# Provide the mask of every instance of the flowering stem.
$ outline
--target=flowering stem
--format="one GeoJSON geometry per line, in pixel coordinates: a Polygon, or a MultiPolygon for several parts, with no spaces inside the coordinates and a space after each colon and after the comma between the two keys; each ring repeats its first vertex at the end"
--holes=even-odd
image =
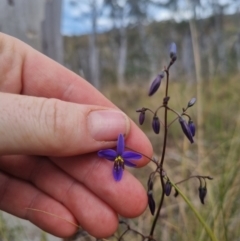
{"type": "Polygon", "coordinates": [[[187,204],[196,216],[197,218],[205,229],[208,235],[212,241],[217,241],[217,240],[214,234],[207,224],[206,223],[202,217],[197,211],[189,200],[181,191],[176,184],[175,184],[171,182],[172,185],[182,197],[187,204]]]}
{"type": "MultiPolygon", "coordinates": [[[[164,114],[164,136],[162,152],[161,158],[158,169],[159,169],[160,173],[160,179],[162,188],[162,192],[160,202],[158,206],[157,212],[154,218],[149,236],[152,237],[155,229],[156,225],[163,203],[165,195],[164,190],[164,181],[163,166],[165,155],[166,147],[167,143],[168,125],[167,127],[168,114],[167,116],[168,110],[168,103],[165,103],[164,105],[165,109],[164,114]]],[[[169,76],[169,69],[171,65],[170,64],[166,70],[165,69],[166,75],[166,81],[165,98],[163,99],[166,99],[168,95],[169,76]]]]}

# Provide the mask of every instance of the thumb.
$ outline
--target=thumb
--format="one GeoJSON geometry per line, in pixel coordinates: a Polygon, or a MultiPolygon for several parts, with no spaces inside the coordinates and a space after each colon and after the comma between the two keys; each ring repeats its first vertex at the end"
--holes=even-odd
{"type": "Polygon", "coordinates": [[[0,93],[0,155],[15,154],[49,155],[54,156],[65,156],[76,155],[95,151],[103,148],[107,148],[113,145],[120,133],[127,135],[130,128],[130,120],[125,114],[117,110],[98,106],[77,104],[63,101],[56,99],[50,99],[28,96],[0,93]]]}

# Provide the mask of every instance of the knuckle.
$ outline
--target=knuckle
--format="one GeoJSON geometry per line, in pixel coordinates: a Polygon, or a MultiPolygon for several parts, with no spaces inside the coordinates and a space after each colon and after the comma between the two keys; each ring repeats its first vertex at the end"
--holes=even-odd
{"type": "Polygon", "coordinates": [[[41,117],[39,117],[43,120],[43,124],[48,138],[47,142],[45,139],[45,142],[51,150],[61,151],[63,148],[67,148],[71,134],[72,134],[70,129],[69,128],[70,125],[68,116],[67,111],[67,107],[65,103],[59,100],[55,99],[48,99],[44,101],[43,102],[40,112],[41,117]]]}

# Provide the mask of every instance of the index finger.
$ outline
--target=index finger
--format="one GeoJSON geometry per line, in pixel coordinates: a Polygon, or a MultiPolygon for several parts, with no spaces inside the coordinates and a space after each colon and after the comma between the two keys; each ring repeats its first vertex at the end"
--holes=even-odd
{"type": "MultiPolygon", "coordinates": [[[[0,80],[0,90],[7,92],[49,98],[56,98],[64,101],[85,104],[97,105],[114,108],[118,108],[90,84],[82,78],[54,61],[35,50],[24,43],[12,37],[0,33],[0,49],[1,53],[0,58],[0,65],[2,66],[0,70],[0,76],[3,76],[0,80]]],[[[132,122],[129,134],[126,141],[126,145],[137,151],[141,150],[142,153],[148,156],[152,156],[152,147],[148,139],[142,131],[132,122]]]]}
{"type": "Polygon", "coordinates": [[[0,62],[1,66],[0,73],[0,90],[6,92],[50,98],[55,98],[76,103],[89,104],[96,104],[111,107],[115,106],[89,83],[85,80],[71,71],[49,58],[27,45],[19,40],[4,34],[0,32],[0,62]]]}

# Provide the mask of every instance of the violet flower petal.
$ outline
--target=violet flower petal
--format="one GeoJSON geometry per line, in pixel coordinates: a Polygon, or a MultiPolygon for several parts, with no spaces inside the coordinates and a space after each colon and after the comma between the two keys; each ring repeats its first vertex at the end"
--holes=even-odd
{"type": "Polygon", "coordinates": [[[136,164],[133,163],[127,160],[125,160],[124,163],[126,166],[131,167],[136,167],[136,164]]]}
{"type": "Polygon", "coordinates": [[[112,161],[114,161],[117,156],[117,154],[115,150],[109,149],[104,149],[106,150],[101,150],[98,152],[98,156],[109,160],[112,161]]]}
{"type": "Polygon", "coordinates": [[[124,146],[125,148],[124,143],[124,138],[122,134],[119,134],[117,144],[117,155],[120,156],[122,155],[124,151],[124,146]]]}
{"type": "Polygon", "coordinates": [[[141,154],[130,151],[126,151],[122,154],[122,158],[127,161],[136,160],[138,160],[142,158],[142,155],[141,154]]]}
{"type": "Polygon", "coordinates": [[[123,168],[119,166],[114,166],[113,169],[113,174],[114,178],[116,181],[120,181],[122,179],[123,173],[123,168]]]}

